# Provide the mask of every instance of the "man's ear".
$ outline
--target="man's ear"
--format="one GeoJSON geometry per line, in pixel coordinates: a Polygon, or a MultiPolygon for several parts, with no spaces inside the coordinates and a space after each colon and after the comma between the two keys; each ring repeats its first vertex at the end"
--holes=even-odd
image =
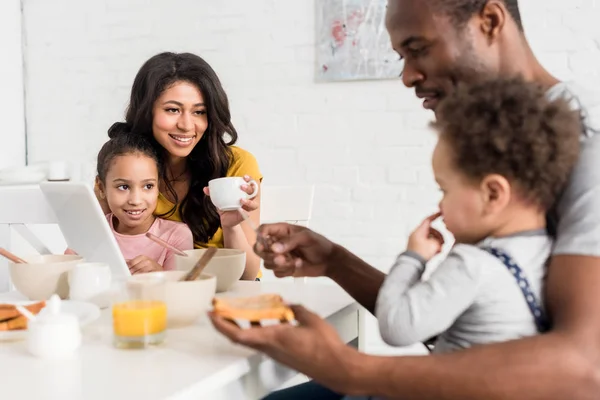
{"type": "Polygon", "coordinates": [[[492,174],[483,178],[480,185],[483,203],[483,209],[486,214],[496,214],[504,210],[510,202],[512,193],[512,189],[510,184],[506,178],[497,174],[492,174]]]}
{"type": "Polygon", "coordinates": [[[105,187],[103,183],[100,179],[99,176],[96,176],[95,181],[96,190],[99,197],[104,200],[106,197],[105,191],[105,187]]]}
{"type": "Polygon", "coordinates": [[[482,10],[479,15],[481,21],[480,28],[482,32],[490,40],[494,40],[499,36],[507,21],[507,14],[508,12],[504,3],[502,0],[489,0],[482,10]]]}

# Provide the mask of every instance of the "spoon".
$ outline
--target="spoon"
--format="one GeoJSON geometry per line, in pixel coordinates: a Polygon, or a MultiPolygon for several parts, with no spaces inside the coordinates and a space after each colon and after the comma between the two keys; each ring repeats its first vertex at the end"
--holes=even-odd
{"type": "Polygon", "coordinates": [[[26,264],[27,262],[7,250],[3,248],[0,248],[0,256],[2,256],[6,258],[14,263],[21,263],[26,264]]]}
{"type": "MultiPolygon", "coordinates": [[[[248,214],[241,208],[238,208],[239,211],[244,220],[250,227],[250,228],[254,230],[257,236],[257,240],[264,246],[265,250],[270,251],[271,247],[275,242],[274,238],[262,236],[258,230],[258,228],[252,220],[250,219],[248,214]]],[[[286,260],[291,261],[293,258],[292,254],[285,253],[281,254],[286,258],[286,260]]]]}
{"type": "Polygon", "coordinates": [[[266,238],[260,234],[256,225],[249,217],[248,213],[247,213],[241,208],[238,209],[238,210],[244,220],[256,234],[257,236],[257,241],[260,241],[265,248],[269,249],[273,243],[273,242],[270,238],[266,238]]]}
{"type": "Polygon", "coordinates": [[[15,307],[19,313],[20,313],[24,316],[30,321],[34,321],[36,320],[36,316],[24,307],[20,305],[16,305],[15,307]]]}
{"type": "Polygon", "coordinates": [[[183,281],[191,281],[195,280],[199,277],[201,273],[216,253],[217,249],[213,247],[208,247],[202,256],[192,269],[180,280],[183,281]]]}
{"type": "Polygon", "coordinates": [[[178,255],[187,257],[189,255],[187,254],[181,250],[173,246],[157,236],[149,232],[147,232],[145,236],[162,246],[172,251],[176,254],[178,255]]]}

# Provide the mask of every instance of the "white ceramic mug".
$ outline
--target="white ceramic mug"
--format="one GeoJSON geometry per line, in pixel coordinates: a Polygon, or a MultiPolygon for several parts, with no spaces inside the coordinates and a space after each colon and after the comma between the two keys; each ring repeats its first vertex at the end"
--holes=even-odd
{"type": "Polygon", "coordinates": [[[104,263],[80,263],[70,270],[68,276],[70,291],[70,300],[88,301],[95,304],[101,308],[107,308],[110,302],[111,274],[109,266],[104,263]]]}
{"type": "Polygon", "coordinates": [[[258,194],[259,188],[258,183],[253,180],[247,182],[241,177],[227,177],[223,178],[220,178],[209,181],[210,198],[213,204],[219,209],[223,211],[229,211],[241,208],[240,200],[245,199],[252,199],[258,194]],[[240,188],[245,184],[250,185],[254,187],[254,191],[250,194],[248,194],[240,188]]]}
{"type": "Polygon", "coordinates": [[[70,167],[68,162],[64,161],[53,161],[48,164],[48,170],[47,179],[50,181],[66,181],[70,179],[70,167]]]}

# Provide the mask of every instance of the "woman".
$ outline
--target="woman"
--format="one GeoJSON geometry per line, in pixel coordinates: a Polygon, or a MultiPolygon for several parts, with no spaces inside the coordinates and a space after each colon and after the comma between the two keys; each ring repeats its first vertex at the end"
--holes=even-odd
{"type": "MultiPolygon", "coordinates": [[[[134,81],[124,123],[118,121],[109,130],[110,137],[129,132],[147,135],[157,148],[162,159],[161,164],[158,205],[155,214],[160,217],[186,223],[193,233],[195,247],[220,247],[240,249],[246,252],[246,267],[241,279],[253,280],[259,275],[260,259],[251,251],[257,235],[247,224],[241,224],[243,218],[238,211],[222,212],[216,209],[209,199],[208,182],[212,179],[231,176],[242,176],[247,182],[253,179],[260,183],[262,177],[254,155],[234,145],[238,135],[231,121],[227,96],[214,70],[201,57],[188,53],[179,54],[166,52],[152,57],[141,67],[134,81]]],[[[251,220],[258,226],[260,215],[260,192],[253,200],[242,200],[242,208],[248,212],[251,220]]],[[[107,203],[99,197],[103,210],[109,212],[107,203]]],[[[243,184],[242,189],[252,194],[253,188],[243,184]]]]}

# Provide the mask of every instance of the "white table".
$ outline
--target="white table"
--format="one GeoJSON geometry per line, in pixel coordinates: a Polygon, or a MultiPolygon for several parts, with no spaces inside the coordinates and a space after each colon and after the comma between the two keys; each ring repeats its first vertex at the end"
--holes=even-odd
{"type": "MultiPolygon", "coordinates": [[[[26,352],[24,342],[0,343],[0,367],[1,397],[8,399],[114,400],[197,399],[258,399],[295,376],[295,372],[254,351],[234,345],[214,330],[207,318],[188,328],[168,330],[166,342],[159,347],[143,350],[118,350],[113,347],[110,310],[103,310],[101,318],[84,329],[84,342],[76,356],[69,360],[51,361],[34,358],[26,352]]],[[[223,295],[254,295],[260,293],[280,293],[287,301],[302,304],[328,320],[338,331],[345,342],[349,343],[356,340],[358,335],[358,304],[338,286],[314,283],[238,282],[231,291],[223,295]]]]}

